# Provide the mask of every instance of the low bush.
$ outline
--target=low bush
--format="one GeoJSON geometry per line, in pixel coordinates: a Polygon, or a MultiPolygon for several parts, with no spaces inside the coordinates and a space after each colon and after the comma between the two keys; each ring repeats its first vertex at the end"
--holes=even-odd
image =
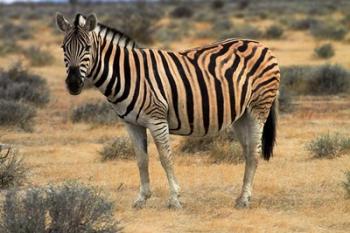
{"type": "Polygon", "coordinates": [[[33,120],[36,115],[36,113],[35,109],[31,106],[20,102],[16,102],[11,100],[1,100],[0,98],[0,126],[20,128],[26,131],[31,131],[33,126],[33,120]]]}
{"type": "Polygon", "coordinates": [[[338,65],[323,65],[314,69],[308,83],[308,90],[310,94],[321,95],[332,95],[341,93],[348,92],[350,88],[350,75],[349,71],[338,65]]]}
{"type": "Polygon", "coordinates": [[[325,59],[333,57],[335,53],[334,49],[332,45],[333,44],[327,43],[315,48],[314,51],[315,53],[318,58],[323,58],[325,59]]]}
{"type": "Polygon", "coordinates": [[[75,182],[67,182],[58,186],[52,186],[41,188],[31,188],[25,191],[11,190],[6,193],[4,204],[2,208],[0,222],[0,231],[6,233],[19,233],[23,232],[48,233],[56,232],[75,233],[115,233],[120,231],[118,224],[113,218],[113,212],[114,208],[113,203],[105,198],[100,191],[93,187],[86,186],[75,182]]]}
{"type": "Polygon", "coordinates": [[[332,135],[328,133],[328,134],[321,135],[316,138],[308,143],[307,146],[308,151],[316,158],[333,158],[338,156],[345,151],[346,151],[350,150],[350,138],[348,137],[342,136],[338,134],[334,134],[332,135]]]}
{"type": "Polygon", "coordinates": [[[199,138],[191,137],[185,140],[184,140],[180,146],[180,151],[187,153],[192,153],[205,152],[209,150],[210,150],[212,144],[215,139],[216,138],[210,137],[201,137],[199,138]]]}
{"type": "Polygon", "coordinates": [[[347,197],[350,198],[350,171],[348,171],[345,173],[346,179],[343,183],[343,186],[345,190],[347,197]]]}
{"type": "Polygon", "coordinates": [[[320,23],[313,24],[311,28],[310,29],[311,34],[316,38],[321,39],[325,39],[340,40],[344,39],[347,33],[347,29],[343,26],[335,22],[318,22],[320,23]]]}
{"type": "Polygon", "coordinates": [[[278,39],[282,37],[284,32],[284,30],[281,26],[277,25],[271,25],[271,26],[267,28],[265,33],[265,37],[271,39],[278,39]]]}
{"type": "Polygon", "coordinates": [[[72,110],[71,119],[74,122],[83,122],[97,124],[113,124],[117,122],[118,122],[118,117],[111,104],[107,102],[103,101],[99,102],[91,103],[85,103],[81,105],[76,107],[72,110]]]}
{"type": "Polygon", "coordinates": [[[32,46],[25,50],[24,54],[30,61],[32,66],[46,66],[52,64],[54,60],[54,58],[49,51],[45,51],[38,47],[34,46],[32,46]]]}
{"type": "Polygon", "coordinates": [[[114,140],[106,143],[103,148],[100,152],[103,161],[109,160],[120,159],[134,159],[135,155],[132,143],[131,142],[128,137],[119,137],[114,140]]]}
{"type": "Polygon", "coordinates": [[[334,65],[326,64],[322,65],[313,67],[309,66],[298,66],[282,67],[281,72],[281,78],[282,83],[292,94],[311,95],[331,95],[349,92],[350,88],[350,72],[341,66],[339,65],[334,65]]]}
{"type": "Polygon", "coordinates": [[[17,151],[9,146],[3,145],[0,144],[0,189],[5,189],[11,187],[20,185],[24,182],[26,178],[27,168],[24,164],[22,158],[19,157],[17,151]]]}
{"type": "Polygon", "coordinates": [[[33,104],[37,106],[42,106],[48,103],[50,94],[46,81],[44,79],[37,75],[30,74],[27,70],[23,69],[20,64],[16,64],[6,71],[0,69],[0,100],[21,101],[33,104]]]}
{"type": "Polygon", "coordinates": [[[193,13],[192,9],[190,7],[183,5],[181,6],[179,6],[175,8],[170,12],[170,16],[173,18],[188,18],[192,17],[193,13]]]}

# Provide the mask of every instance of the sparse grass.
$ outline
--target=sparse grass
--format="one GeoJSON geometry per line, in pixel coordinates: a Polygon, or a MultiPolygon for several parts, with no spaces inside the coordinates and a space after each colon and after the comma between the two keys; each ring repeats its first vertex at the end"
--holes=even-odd
{"type": "Polygon", "coordinates": [[[331,134],[327,134],[321,135],[316,138],[312,140],[307,144],[307,148],[310,153],[316,158],[333,158],[338,156],[345,151],[348,151],[350,148],[350,138],[348,137],[342,136],[338,134],[331,134]]]}
{"type": "Polygon", "coordinates": [[[240,25],[234,27],[233,32],[230,33],[230,37],[244,38],[247,39],[258,39],[262,37],[263,36],[263,32],[258,28],[253,26],[247,25],[240,25]]]}
{"type": "Polygon", "coordinates": [[[19,102],[4,100],[0,100],[0,126],[7,127],[12,126],[10,127],[20,128],[26,131],[31,131],[33,126],[33,119],[36,115],[36,113],[35,109],[31,106],[27,104],[19,102]]]}
{"type": "Polygon", "coordinates": [[[5,196],[5,201],[1,212],[0,225],[1,232],[8,233],[20,233],[24,232],[47,233],[57,232],[76,233],[114,233],[119,232],[118,223],[113,218],[113,213],[114,207],[113,203],[105,198],[96,188],[83,185],[76,182],[67,182],[61,185],[52,186],[41,188],[33,188],[23,191],[19,191],[15,189],[8,191],[5,196]]]}
{"type": "Polygon", "coordinates": [[[25,50],[24,54],[30,61],[32,66],[46,66],[52,64],[54,60],[54,58],[49,51],[46,51],[38,47],[34,46],[32,46],[25,50]]]}
{"type": "Polygon", "coordinates": [[[122,159],[134,159],[135,155],[132,143],[128,137],[119,137],[114,140],[106,143],[103,148],[100,152],[103,161],[109,160],[122,159]]]}
{"type": "Polygon", "coordinates": [[[14,64],[8,71],[0,70],[0,100],[21,101],[32,104],[38,106],[43,106],[49,102],[49,98],[50,94],[45,80],[39,76],[31,74],[19,64],[14,64]]]}
{"type": "Polygon", "coordinates": [[[26,180],[26,176],[28,168],[24,165],[23,160],[22,158],[18,156],[18,152],[14,149],[9,146],[3,145],[0,144],[0,189],[4,189],[20,185],[26,180]]]}
{"type": "Polygon", "coordinates": [[[333,47],[331,43],[325,43],[327,44],[323,44],[318,47],[315,48],[314,51],[317,57],[325,59],[333,57],[335,54],[334,48],[333,47]]]}
{"type": "Polygon", "coordinates": [[[284,29],[279,25],[271,25],[271,26],[267,28],[265,33],[265,37],[271,39],[278,39],[282,37],[284,33],[284,29]]]}
{"type": "Polygon", "coordinates": [[[105,102],[105,101],[102,102],[86,103],[76,107],[72,110],[71,119],[74,123],[81,122],[83,122],[95,124],[113,124],[117,123],[119,118],[110,103],[105,102]]]}
{"type": "Polygon", "coordinates": [[[345,172],[346,179],[343,183],[343,186],[345,190],[347,197],[348,198],[350,198],[350,171],[346,171],[348,172],[345,172]]]}
{"type": "Polygon", "coordinates": [[[193,153],[204,152],[210,150],[212,144],[215,139],[216,138],[210,137],[204,137],[198,138],[192,137],[183,141],[180,147],[180,151],[182,152],[189,153],[193,153]]]}

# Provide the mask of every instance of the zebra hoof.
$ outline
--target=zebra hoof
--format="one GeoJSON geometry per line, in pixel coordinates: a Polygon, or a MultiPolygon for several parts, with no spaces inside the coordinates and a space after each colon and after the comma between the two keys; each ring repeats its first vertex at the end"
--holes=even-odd
{"type": "Polygon", "coordinates": [[[242,209],[249,208],[250,202],[250,198],[245,198],[241,197],[236,200],[235,208],[238,209],[242,209]]]}
{"type": "Polygon", "coordinates": [[[179,198],[170,198],[168,202],[167,208],[168,207],[170,209],[176,209],[174,210],[178,209],[182,209],[182,206],[179,200],[177,199],[179,198]]]}

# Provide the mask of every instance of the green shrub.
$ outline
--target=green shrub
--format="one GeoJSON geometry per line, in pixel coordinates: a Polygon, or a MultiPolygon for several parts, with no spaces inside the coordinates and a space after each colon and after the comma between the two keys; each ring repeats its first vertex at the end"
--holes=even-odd
{"type": "Polygon", "coordinates": [[[347,33],[347,29],[343,26],[335,22],[318,22],[320,23],[313,24],[311,28],[310,29],[311,34],[316,38],[321,39],[343,40],[347,33]]]}
{"type": "Polygon", "coordinates": [[[30,61],[32,66],[44,66],[52,64],[54,60],[54,57],[47,51],[45,51],[38,47],[33,46],[25,50],[25,55],[30,61]]]}
{"type": "Polygon", "coordinates": [[[317,158],[333,158],[337,156],[338,156],[345,151],[346,151],[350,150],[350,138],[342,136],[338,134],[336,134],[332,135],[328,133],[328,134],[321,135],[316,138],[308,143],[307,146],[308,151],[317,158]]]}
{"type": "Polygon", "coordinates": [[[19,157],[17,151],[10,147],[5,145],[0,145],[0,189],[3,189],[23,184],[26,178],[27,169],[23,162],[22,158],[19,157]]]}
{"type": "Polygon", "coordinates": [[[265,33],[265,37],[271,39],[278,39],[282,37],[284,32],[283,28],[281,26],[277,25],[270,25],[272,26],[268,27],[265,33]]]}
{"type": "Polygon", "coordinates": [[[39,76],[28,73],[28,71],[22,68],[20,64],[16,64],[6,71],[0,69],[0,100],[6,100],[21,101],[33,104],[37,106],[43,106],[49,102],[49,89],[45,80],[39,76]]]}
{"type": "Polygon", "coordinates": [[[315,48],[314,51],[317,57],[322,58],[329,58],[334,56],[335,52],[333,47],[332,44],[328,43],[315,48]]]}
{"type": "Polygon", "coordinates": [[[118,223],[113,218],[113,203],[105,199],[99,190],[95,188],[87,186],[74,182],[67,182],[58,186],[51,186],[43,188],[31,188],[25,191],[11,190],[6,193],[0,220],[0,231],[6,233],[23,233],[27,232],[44,233],[60,232],[71,233],[114,233],[119,232],[118,223]]]}
{"type": "Polygon", "coordinates": [[[348,171],[345,173],[346,179],[343,183],[343,186],[346,192],[347,197],[350,198],[350,171],[348,171]]]}
{"type": "Polygon", "coordinates": [[[106,143],[103,148],[100,152],[103,161],[109,160],[120,159],[134,159],[135,155],[132,143],[131,142],[128,137],[119,137],[114,140],[106,143]]]}
{"type": "Polygon", "coordinates": [[[118,117],[111,104],[107,102],[103,101],[99,102],[91,103],[85,103],[81,105],[76,107],[72,110],[71,119],[74,123],[81,122],[91,123],[96,124],[113,124],[117,123],[119,118],[118,117]]]}
{"type": "Polygon", "coordinates": [[[6,127],[10,126],[23,129],[23,130],[30,131],[32,130],[33,123],[33,119],[36,115],[36,111],[35,110],[32,106],[19,102],[4,100],[0,100],[0,126],[4,126],[6,127]]]}

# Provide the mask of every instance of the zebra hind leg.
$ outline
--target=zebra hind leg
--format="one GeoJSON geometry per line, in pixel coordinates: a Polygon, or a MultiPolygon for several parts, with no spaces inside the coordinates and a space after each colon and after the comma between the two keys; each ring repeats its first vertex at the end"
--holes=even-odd
{"type": "Polygon", "coordinates": [[[148,164],[147,143],[147,135],[146,128],[126,123],[125,122],[130,137],[133,143],[134,149],[136,155],[137,163],[139,169],[140,179],[140,190],[137,199],[133,202],[133,207],[139,209],[144,207],[147,199],[151,197],[150,185],[149,176],[148,164]]]}
{"type": "Polygon", "coordinates": [[[249,207],[252,191],[253,180],[258,163],[258,155],[261,148],[261,139],[263,124],[259,124],[249,112],[246,112],[234,125],[237,135],[242,146],[244,155],[246,160],[245,165],[245,169],[242,190],[240,196],[236,200],[235,208],[245,208],[249,207]]]}
{"type": "Polygon", "coordinates": [[[177,180],[174,174],[172,155],[169,142],[169,132],[168,123],[163,124],[159,124],[149,128],[150,130],[159,153],[161,164],[164,169],[166,173],[169,185],[170,193],[170,197],[168,203],[168,207],[172,209],[178,209],[183,208],[179,200],[179,194],[180,188],[178,184],[177,180]]]}

